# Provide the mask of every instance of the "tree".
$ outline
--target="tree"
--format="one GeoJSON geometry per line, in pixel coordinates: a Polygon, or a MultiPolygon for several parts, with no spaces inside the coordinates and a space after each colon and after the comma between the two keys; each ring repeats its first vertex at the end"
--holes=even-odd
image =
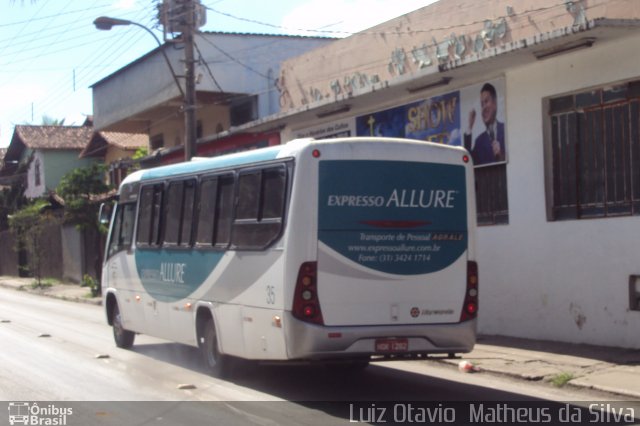
{"type": "Polygon", "coordinates": [[[10,182],[9,186],[4,186],[2,190],[0,190],[0,231],[8,229],[9,225],[8,220],[8,216],[20,209],[26,204],[26,199],[24,195],[26,188],[26,179],[25,177],[29,166],[29,162],[25,162],[20,164],[14,174],[10,182]]]}
{"type": "Polygon", "coordinates": [[[53,126],[64,126],[65,123],[65,119],[55,119],[46,115],[45,114],[42,118],[42,125],[53,126]]]}
{"type": "Polygon", "coordinates": [[[44,232],[47,227],[58,224],[59,220],[51,210],[50,205],[47,201],[40,199],[22,208],[9,217],[9,225],[11,229],[17,237],[18,245],[17,250],[24,248],[28,253],[28,269],[33,275],[36,280],[36,284],[40,287],[42,286],[42,268],[45,257],[49,249],[43,240],[44,232]]]}
{"type": "MultiPolygon", "coordinates": [[[[104,182],[104,178],[106,170],[106,165],[99,163],[94,163],[89,166],[75,169],[64,175],[56,189],[57,194],[63,198],[65,206],[64,218],[66,223],[72,223],[82,232],[100,240],[107,230],[105,226],[100,224],[98,218],[99,204],[91,199],[110,191],[110,187],[104,182]]],[[[97,276],[101,270],[102,252],[104,245],[102,241],[98,241],[99,250],[94,261],[94,266],[97,276]]],[[[84,281],[88,280],[86,275],[84,281]]]]}
{"type": "Polygon", "coordinates": [[[97,216],[98,210],[97,204],[91,201],[91,197],[109,192],[110,187],[104,183],[104,177],[106,170],[106,165],[99,163],[94,163],[89,166],[75,169],[63,176],[56,190],[57,194],[63,198],[65,203],[65,222],[74,224],[81,230],[92,228],[99,230],[99,224],[97,216]]]}

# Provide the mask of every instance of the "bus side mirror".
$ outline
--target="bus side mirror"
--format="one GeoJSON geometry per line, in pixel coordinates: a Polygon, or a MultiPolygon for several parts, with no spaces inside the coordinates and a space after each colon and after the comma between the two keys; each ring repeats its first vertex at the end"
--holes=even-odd
{"type": "Polygon", "coordinates": [[[108,225],[110,221],[113,205],[112,203],[101,203],[99,210],[98,216],[98,220],[100,224],[104,225],[108,225]]]}

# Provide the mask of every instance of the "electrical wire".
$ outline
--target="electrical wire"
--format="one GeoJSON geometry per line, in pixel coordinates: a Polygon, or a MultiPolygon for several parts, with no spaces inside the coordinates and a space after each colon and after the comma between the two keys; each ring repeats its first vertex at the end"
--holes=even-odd
{"type": "MultiPolygon", "coordinates": [[[[306,29],[304,28],[292,28],[247,18],[240,17],[214,8],[209,6],[205,6],[206,9],[220,15],[240,21],[264,26],[280,30],[324,34],[337,34],[349,36],[356,35],[379,35],[383,36],[396,35],[410,35],[424,33],[430,33],[436,31],[443,31],[456,30],[467,27],[485,23],[487,18],[480,19],[465,23],[426,29],[413,29],[406,31],[361,31],[355,32],[339,30],[306,29]]],[[[530,9],[515,15],[519,17],[559,7],[566,8],[566,1],[549,6],[530,9]]],[[[493,21],[512,16],[506,15],[503,15],[491,18],[493,21]]]]}
{"type": "MultiPolygon", "coordinates": [[[[91,70],[104,70],[105,65],[97,62],[98,60],[104,62],[106,52],[111,48],[117,47],[119,43],[114,43],[114,37],[102,37],[101,40],[104,40],[104,48],[100,48],[94,49],[92,54],[95,58],[86,64],[91,70]]],[[[60,84],[54,85],[55,89],[49,92],[37,102],[49,103],[55,106],[65,100],[63,99],[73,97],[73,90],[66,90],[70,85],[66,84],[60,84]]],[[[43,44],[49,48],[41,55],[18,58],[14,57],[12,61],[12,65],[19,63],[32,61],[50,55],[62,53],[87,44],[95,43],[95,39],[81,43],[69,45],[62,49],[51,50],[49,44],[43,44]]],[[[144,35],[137,35],[136,39],[131,38],[127,39],[128,35],[123,34],[115,39],[120,41],[121,48],[119,56],[128,51],[136,43],[131,43],[142,38],[144,35]],[[123,45],[122,41],[126,42],[123,45]]],[[[78,11],[86,14],[95,11],[95,6],[78,11]]],[[[90,20],[77,19],[76,27],[83,24],[86,25],[90,20]]],[[[54,17],[65,16],[64,12],[49,16],[54,17]]],[[[43,110],[48,111],[48,105],[43,110]]],[[[118,53],[117,49],[114,54],[118,53]]],[[[38,45],[33,49],[37,49],[38,45]]]]}
{"type": "MultiPolygon", "coordinates": [[[[37,38],[45,34],[44,29],[54,31],[65,25],[52,25],[53,19],[76,14],[82,15],[108,6],[103,3],[96,6],[84,9],[68,11],[64,10],[57,14],[41,17],[35,16],[29,20],[0,25],[0,28],[25,24],[0,52],[4,51],[12,45],[26,46],[39,41],[49,49],[40,49],[41,55],[22,56],[0,64],[4,68],[13,65],[32,61],[39,57],[61,53],[95,43],[103,43],[94,50],[95,54],[88,56],[73,67],[78,70],[76,83],[81,84],[98,75],[118,59],[123,57],[124,53],[118,53],[133,47],[144,35],[129,37],[128,32],[123,30],[123,36],[115,37],[111,36],[75,44],[71,38],[61,39],[62,35],[58,33],[58,38],[53,42],[37,38]],[[42,31],[25,33],[28,23],[52,18],[42,31]],[[50,50],[51,46],[56,46],[65,43],[66,49],[50,50]]],[[[369,31],[357,32],[299,29],[292,30],[322,34],[371,35],[398,35],[427,33],[435,31],[458,30],[470,26],[485,23],[485,18],[471,22],[428,29],[414,29],[407,31],[369,31]]],[[[268,54],[266,50],[253,47],[236,51],[232,54],[222,49],[210,40],[203,38],[206,43],[210,45],[230,61],[271,82],[275,81],[273,78],[250,66],[238,58],[238,51],[250,55],[260,51],[268,54]]],[[[73,92],[69,91],[67,82],[61,82],[56,84],[56,89],[46,95],[41,105],[42,111],[54,105],[64,98],[73,96],[73,92]]],[[[388,57],[340,70],[341,74],[346,75],[355,71],[364,72],[376,69],[388,63],[388,57]]],[[[271,24],[237,16],[217,10],[210,6],[205,6],[207,10],[230,18],[283,30],[291,30],[283,26],[271,24]]],[[[564,0],[554,5],[531,9],[505,18],[513,18],[527,16],[533,13],[550,10],[554,8],[562,8],[562,14],[559,10],[558,16],[566,13],[564,0]]],[[[198,48],[201,62],[206,68],[215,86],[223,93],[225,92],[215,78],[206,60],[198,48]]],[[[21,54],[39,49],[38,45],[21,49],[21,54]]],[[[305,82],[310,85],[321,82],[325,82],[327,78],[305,82]]],[[[424,45],[429,48],[438,45],[435,41],[424,45]]],[[[228,95],[235,98],[242,96],[255,96],[255,94],[239,95],[228,95]]],[[[71,34],[76,29],[69,29],[65,35],[71,34]]],[[[523,27],[527,24],[521,20],[523,27]]],[[[269,89],[265,93],[273,91],[269,89]]],[[[501,17],[491,19],[501,19],[501,17]]]]}

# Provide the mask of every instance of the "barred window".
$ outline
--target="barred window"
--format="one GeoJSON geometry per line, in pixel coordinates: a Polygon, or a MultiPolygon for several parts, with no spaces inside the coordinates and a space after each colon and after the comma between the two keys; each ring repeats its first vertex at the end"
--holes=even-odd
{"type": "Polygon", "coordinates": [[[478,225],[508,224],[508,210],[507,183],[506,170],[506,163],[475,168],[476,201],[477,211],[477,221],[478,225]]]}
{"type": "Polygon", "coordinates": [[[640,214],[640,81],[626,84],[550,99],[549,108],[551,131],[551,152],[552,194],[549,198],[551,203],[551,220],[563,220],[640,214]]]}

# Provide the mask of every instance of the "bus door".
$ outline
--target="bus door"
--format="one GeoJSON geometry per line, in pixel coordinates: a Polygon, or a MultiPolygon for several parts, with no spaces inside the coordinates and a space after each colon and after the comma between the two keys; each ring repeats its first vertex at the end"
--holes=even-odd
{"type": "Polygon", "coordinates": [[[136,207],[135,203],[129,203],[117,204],[114,221],[106,256],[106,261],[103,273],[102,286],[116,289],[118,304],[124,322],[123,326],[127,329],[144,332],[144,309],[140,294],[136,285],[136,268],[132,253],[132,246],[136,207]]]}

